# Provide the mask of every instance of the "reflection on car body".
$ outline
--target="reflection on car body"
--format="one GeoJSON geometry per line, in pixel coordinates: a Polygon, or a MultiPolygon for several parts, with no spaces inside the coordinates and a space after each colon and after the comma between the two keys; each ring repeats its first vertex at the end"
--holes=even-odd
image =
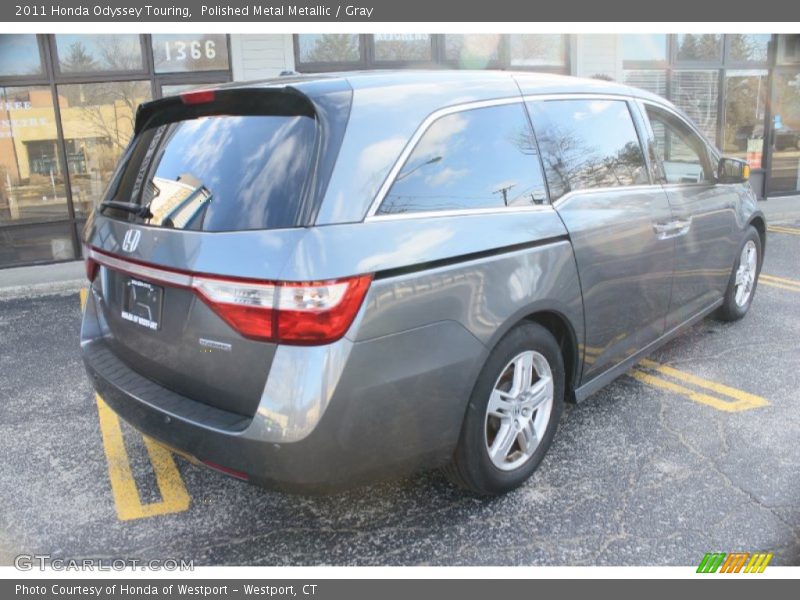
{"type": "Polygon", "coordinates": [[[766,226],[741,161],[722,157],[682,113],[656,95],[611,83],[540,74],[407,71],[289,77],[191,92],[146,103],[138,113],[135,136],[108,190],[108,200],[86,224],[87,273],[92,283],[80,339],[88,375],[111,408],[144,433],[223,471],[255,483],[290,489],[325,488],[442,465],[454,481],[479,494],[499,494],[523,483],[540,464],[552,441],[564,402],[585,399],[690,324],[712,313],[728,321],[743,317],[751,304],[765,247],[766,226]],[[151,288],[143,302],[156,328],[125,317],[135,281],[151,288]],[[132,231],[138,235],[135,248],[123,243],[132,231]]]}

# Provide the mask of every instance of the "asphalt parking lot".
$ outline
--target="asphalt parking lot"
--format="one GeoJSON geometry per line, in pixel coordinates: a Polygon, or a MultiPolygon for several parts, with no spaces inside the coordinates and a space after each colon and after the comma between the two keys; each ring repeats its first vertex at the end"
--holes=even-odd
{"type": "Polygon", "coordinates": [[[800,222],[772,225],[761,281],[749,315],[737,324],[705,320],[582,405],[568,407],[548,457],[529,484],[501,499],[481,500],[463,494],[435,472],[326,497],[298,497],[256,488],[179,459],[122,423],[94,395],[82,367],[77,348],[80,314],[78,294],[0,300],[0,455],[4,464],[0,485],[0,564],[10,564],[17,554],[45,554],[65,558],[100,557],[151,559],[193,559],[196,565],[293,565],[316,564],[354,565],[465,564],[518,565],[697,565],[706,552],[765,551],[775,553],[771,564],[800,565],[800,419],[798,385],[800,363],[800,222]]]}

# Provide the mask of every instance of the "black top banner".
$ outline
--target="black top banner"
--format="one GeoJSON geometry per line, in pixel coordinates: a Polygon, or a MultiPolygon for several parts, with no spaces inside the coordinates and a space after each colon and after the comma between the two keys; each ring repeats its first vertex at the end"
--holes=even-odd
{"type": "Polygon", "coordinates": [[[356,0],[352,3],[322,0],[312,3],[261,2],[250,0],[180,0],[161,2],[153,0],[93,0],[11,1],[0,4],[0,21],[9,22],[258,22],[465,22],[473,23],[504,22],[726,22],[746,23],[775,21],[782,23],[800,21],[800,3],[786,0],[760,0],[756,3],[739,0],[604,0],[569,0],[565,2],[552,2],[541,0],[457,0],[433,2],[429,0],[356,0]]]}

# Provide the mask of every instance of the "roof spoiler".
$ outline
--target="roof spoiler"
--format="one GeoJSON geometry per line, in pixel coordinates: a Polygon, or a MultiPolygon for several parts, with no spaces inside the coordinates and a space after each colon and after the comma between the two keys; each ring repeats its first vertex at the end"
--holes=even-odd
{"type": "Polygon", "coordinates": [[[213,88],[188,91],[179,95],[166,97],[143,103],[137,108],[135,120],[134,133],[139,134],[142,130],[178,121],[220,114],[239,115],[307,116],[315,119],[316,113],[314,105],[308,96],[291,86],[256,88],[213,88]]]}

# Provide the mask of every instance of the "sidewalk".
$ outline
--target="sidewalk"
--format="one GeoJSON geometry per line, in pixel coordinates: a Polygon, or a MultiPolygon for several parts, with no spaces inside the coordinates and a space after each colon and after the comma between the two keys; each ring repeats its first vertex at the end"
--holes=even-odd
{"type": "MultiPolygon", "coordinates": [[[[84,266],[82,260],[49,265],[0,269],[0,299],[23,297],[50,294],[74,293],[85,286],[84,266]]],[[[765,214],[769,223],[794,222],[800,220],[800,195],[767,199],[758,204],[765,214]]]]}
{"type": "Polygon", "coordinates": [[[800,220],[800,195],[793,195],[791,196],[777,197],[768,199],[759,203],[759,206],[765,214],[768,224],[784,222],[790,222],[800,220]]]}
{"type": "Polygon", "coordinates": [[[40,295],[74,293],[86,285],[85,267],[82,261],[72,261],[56,264],[0,269],[0,300],[11,298],[21,298],[40,295]]]}

